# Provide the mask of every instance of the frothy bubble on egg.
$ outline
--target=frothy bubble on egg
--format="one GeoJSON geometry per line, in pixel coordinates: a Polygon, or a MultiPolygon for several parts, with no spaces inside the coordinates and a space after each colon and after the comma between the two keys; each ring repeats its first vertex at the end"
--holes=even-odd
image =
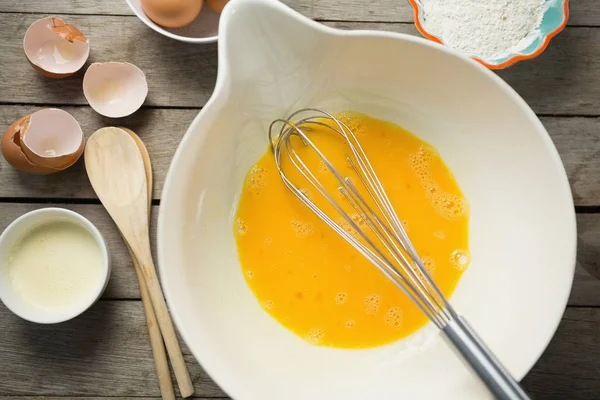
{"type": "Polygon", "coordinates": [[[315,345],[319,345],[323,342],[325,335],[325,331],[321,328],[311,328],[304,337],[306,341],[315,345]]]}
{"type": "Polygon", "coordinates": [[[336,304],[341,305],[346,303],[348,295],[344,292],[338,292],[336,295],[335,302],[336,304]]]}
{"type": "Polygon", "coordinates": [[[379,310],[381,298],[379,294],[370,294],[365,297],[364,301],[366,308],[366,310],[365,310],[367,314],[372,315],[377,314],[379,310]]]}
{"type": "Polygon", "coordinates": [[[266,175],[267,171],[255,164],[250,170],[247,177],[247,183],[249,191],[256,195],[260,195],[266,186],[266,175]]]}
{"type": "Polygon", "coordinates": [[[339,218],[336,222],[339,226],[351,235],[358,239],[360,236],[357,230],[347,221],[343,218],[339,218]]]}
{"type": "MultiPolygon", "coordinates": [[[[429,275],[433,279],[436,268],[436,262],[431,256],[425,256],[421,258],[423,266],[429,275]]],[[[428,281],[421,269],[415,264],[413,269],[419,279],[423,282],[428,281]]]]}
{"type": "Polygon", "coordinates": [[[253,271],[252,270],[248,270],[246,273],[246,276],[250,279],[252,279],[254,275],[253,271]]]}
{"type": "Polygon", "coordinates": [[[452,266],[460,271],[465,271],[468,266],[470,262],[470,254],[467,250],[458,249],[453,251],[450,257],[450,261],[452,266]]]}
{"type": "Polygon", "coordinates": [[[422,146],[417,152],[410,155],[408,163],[410,167],[418,177],[422,186],[425,190],[425,192],[433,207],[439,215],[447,219],[453,220],[465,217],[468,213],[468,202],[462,197],[455,194],[445,192],[435,181],[431,174],[431,166],[434,159],[439,158],[439,155],[436,150],[430,147],[422,146]]]}
{"type": "Polygon", "coordinates": [[[237,219],[236,220],[236,232],[241,236],[245,235],[247,233],[248,229],[246,222],[239,218],[237,219]]]}
{"type": "Polygon", "coordinates": [[[270,237],[266,237],[264,241],[264,247],[266,248],[270,246],[272,242],[272,238],[270,237]]]}
{"type": "Polygon", "coordinates": [[[468,207],[465,199],[457,195],[448,193],[439,193],[429,197],[434,207],[439,214],[448,219],[457,219],[466,215],[468,207]]]}
{"type": "Polygon", "coordinates": [[[402,317],[403,315],[401,309],[398,307],[391,307],[386,313],[384,317],[384,322],[389,326],[394,329],[400,329],[402,324],[402,317]]]}
{"type": "Polygon", "coordinates": [[[295,232],[297,237],[302,238],[302,237],[306,237],[314,233],[314,228],[312,224],[303,221],[293,220],[291,222],[291,226],[292,228],[295,232]]]}
{"type": "Polygon", "coordinates": [[[338,119],[344,123],[356,136],[363,136],[367,134],[368,129],[365,129],[364,122],[363,118],[358,117],[350,113],[342,113],[338,115],[338,119]]]}
{"type": "Polygon", "coordinates": [[[362,229],[368,227],[366,221],[358,214],[353,214],[351,217],[355,224],[361,228],[362,229]]]}
{"type": "Polygon", "coordinates": [[[324,172],[326,172],[325,173],[329,171],[328,167],[323,160],[320,160],[319,163],[319,171],[324,172]]]}
{"type": "Polygon", "coordinates": [[[429,256],[424,256],[426,257],[422,257],[422,261],[425,268],[429,274],[433,276],[436,270],[436,263],[434,258],[429,256]]]}
{"type": "Polygon", "coordinates": [[[344,322],[344,327],[348,329],[351,329],[355,327],[356,325],[356,324],[355,320],[348,320],[344,322]]]}
{"type": "Polygon", "coordinates": [[[275,307],[275,303],[271,300],[268,300],[263,302],[263,307],[267,310],[271,310],[275,307]]]}
{"type": "Polygon", "coordinates": [[[409,165],[414,172],[421,178],[430,176],[430,169],[434,156],[438,154],[433,148],[429,148],[422,146],[417,152],[410,155],[409,158],[409,165]]]}

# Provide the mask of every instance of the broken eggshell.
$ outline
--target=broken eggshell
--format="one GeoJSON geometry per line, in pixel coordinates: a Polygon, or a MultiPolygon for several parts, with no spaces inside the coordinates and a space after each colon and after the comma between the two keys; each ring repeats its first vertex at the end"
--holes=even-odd
{"type": "Polygon", "coordinates": [[[24,52],[33,68],[45,75],[52,78],[63,78],[72,75],[84,66],[88,58],[90,50],[89,42],[81,32],[72,25],[65,23],[62,19],[55,17],[47,17],[36,21],[27,29],[23,42],[24,52]]]}
{"type": "Polygon", "coordinates": [[[100,114],[107,117],[118,118],[128,116],[140,108],[144,102],[148,93],[148,88],[145,75],[139,68],[132,64],[123,62],[108,62],[104,63],[93,63],[87,70],[84,76],[83,83],[83,89],[84,95],[92,108],[100,114]]]}
{"type": "Polygon", "coordinates": [[[3,135],[1,145],[2,153],[9,164],[18,170],[33,174],[44,175],[62,171],[75,163],[83,155],[84,145],[84,135],[77,121],[68,113],[62,110],[51,108],[40,110],[17,120],[7,128],[3,135]]]}

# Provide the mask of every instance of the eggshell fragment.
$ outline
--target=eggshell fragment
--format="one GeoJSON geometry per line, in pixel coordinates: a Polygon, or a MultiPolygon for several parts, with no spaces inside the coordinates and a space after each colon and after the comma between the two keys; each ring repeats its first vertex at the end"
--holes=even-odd
{"type": "Polygon", "coordinates": [[[223,9],[228,2],[230,0],[205,0],[205,2],[209,8],[217,13],[222,13],[223,9]]]}
{"type": "Polygon", "coordinates": [[[28,60],[34,69],[49,77],[56,78],[63,78],[74,74],[84,65],[88,58],[90,50],[89,42],[81,32],[72,25],[65,23],[62,19],[55,17],[48,17],[36,21],[28,28],[23,41],[23,47],[28,60]]]}
{"type": "Polygon", "coordinates": [[[93,109],[100,114],[109,117],[118,118],[130,115],[141,107],[145,100],[148,92],[147,82],[144,74],[139,68],[132,64],[120,62],[109,62],[105,63],[94,63],[86,71],[83,82],[83,88],[84,94],[88,102],[93,109]]]}
{"type": "Polygon", "coordinates": [[[141,0],[142,7],[146,15],[157,24],[167,28],[178,28],[189,24],[196,19],[200,12],[203,4],[203,0],[141,0]]]}
{"type": "Polygon", "coordinates": [[[22,151],[20,139],[23,131],[26,131],[30,121],[30,116],[26,116],[18,119],[6,129],[3,135],[1,144],[2,153],[9,164],[21,171],[33,174],[49,174],[55,172],[55,169],[38,166],[29,161],[22,151]]]}
{"type": "Polygon", "coordinates": [[[50,108],[41,110],[17,120],[7,128],[2,137],[2,153],[9,164],[21,171],[33,174],[43,175],[58,172],[67,168],[75,163],[83,155],[84,145],[84,138],[82,130],[76,120],[67,112],[57,109],[50,108]]]}

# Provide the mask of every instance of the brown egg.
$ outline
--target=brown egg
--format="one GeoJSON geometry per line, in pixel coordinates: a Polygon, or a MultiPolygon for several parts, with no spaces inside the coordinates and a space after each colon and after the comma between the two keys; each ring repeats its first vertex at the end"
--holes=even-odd
{"type": "Polygon", "coordinates": [[[157,24],[169,28],[176,28],[184,26],[195,20],[202,8],[203,0],[141,0],[142,7],[146,15],[157,24]]]}
{"type": "Polygon", "coordinates": [[[17,120],[7,128],[2,137],[1,146],[2,153],[7,162],[18,170],[32,174],[43,175],[54,173],[65,169],[74,164],[83,154],[84,144],[83,132],[75,119],[68,113],[58,109],[49,108],[40,110],[17,120]]]}
{"type": "Polygon", "coordinates": [[[212,10],[220,14],[225,6],[228,2],[230,0],[205,0],[208,7],[212,10]]]}

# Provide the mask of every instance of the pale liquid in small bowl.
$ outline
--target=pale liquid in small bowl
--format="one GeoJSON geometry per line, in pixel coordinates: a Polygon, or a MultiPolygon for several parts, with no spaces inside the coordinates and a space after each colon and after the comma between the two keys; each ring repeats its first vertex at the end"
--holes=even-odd
{"type": "Polygon", "coordinates": [[[102,251],[92,234],[79,225],[66,221],[44,223],[27,232],[18,240],[9,253],[8,268],[8,277],[16,294],[26,303],[43,310],[51,312],[63,312],[78,307],[90,299],[97,290],[99,284],[103,279],[103,256],[102,251]]]}

